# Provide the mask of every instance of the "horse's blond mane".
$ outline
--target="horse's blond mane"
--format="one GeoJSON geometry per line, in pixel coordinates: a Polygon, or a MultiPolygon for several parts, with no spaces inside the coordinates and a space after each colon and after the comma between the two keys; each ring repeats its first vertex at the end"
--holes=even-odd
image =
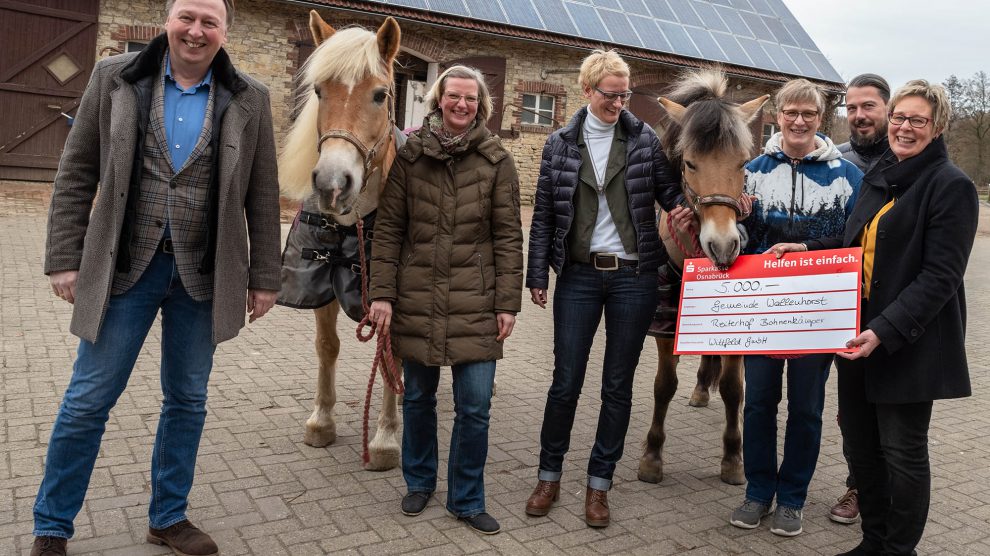
{"type": "Polygon", "coordinates": [[[375,33],[359,27],[350,27],[336,32],[317,47],[300,70],[300,82],[297,92],[297,100],[304,105],[287,134],[279,160],[279,182],[283,195],[294,200],[303,200],[312,193],[311,173],[318,160],[317,141],[317,118],[319,110],[319,101],[313,89],[314,84],[332,80],[351,87],[370,75],[387,81],[391,80],[390,70],[381,58],[375,33]]]}

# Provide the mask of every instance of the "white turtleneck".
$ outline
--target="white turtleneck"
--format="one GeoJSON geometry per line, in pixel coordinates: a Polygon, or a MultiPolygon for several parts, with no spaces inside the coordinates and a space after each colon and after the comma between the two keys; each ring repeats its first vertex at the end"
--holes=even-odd
{"type": "Polygon", "coordinates": [[[604,180],[615,131],[615,123],[609,124],[604,122],[594,115],[589,105],[583,128],[584,140],[590,156],[598,185],[598,208],[596,222],[590,245],[590,252],[613,253],[624,259],[638,259],[638,254],[632,254],[626,253],[611,214],[604,191],[604,180]]]}

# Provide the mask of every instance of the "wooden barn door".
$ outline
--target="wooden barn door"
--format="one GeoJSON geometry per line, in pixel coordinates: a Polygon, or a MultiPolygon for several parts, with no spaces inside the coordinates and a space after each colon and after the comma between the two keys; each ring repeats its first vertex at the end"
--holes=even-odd
{"type": "Polygon", "coordinates": [[[74,115],[95,62],[99,0],[0,0],[0,36],[4,45],[0,50],[0,179],[43,181],[53,180],[69,129],[67,116],[74,115]]]}

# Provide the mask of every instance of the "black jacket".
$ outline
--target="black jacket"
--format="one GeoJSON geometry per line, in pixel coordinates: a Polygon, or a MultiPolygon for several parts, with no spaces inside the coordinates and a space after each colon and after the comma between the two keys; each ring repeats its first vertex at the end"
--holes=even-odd
{"type": "MultiPolygon", "coordinates": [[[[966,175],[949,161],[944,141],[939,137],[917,156],[898,162],[888,153],[865,178],[858,200],[847,222],[843,246],[858,246],[858,239],[864,227],[887,201],[896,196],[896,203],[878,222],[870,299],[866,307],[866,328],[873,330],[883,343],[864,362],[867,399],[874,403],[911,403],[969,396],[971,391],[965,347],[966,308],[963,283],[964,275],[978,225],[979,200],[974,185],[966,175]]],[[[838,358],[840,369],[849,363],[838,358]]]]}
{"type": "MultiPolygon", "coordinates": [[[[587,115],[587,106],[577,112],[567,126],[553,133],[549,138],[543,150],[529,241],[529,251],[526,287],[547,289],[549,281],[549,268],[560,274],[567,260],[565,241],[573,219],[575,191],[579,184],[579,171],[582,159],[577,143],[578,134],[587,115]]],[[[655,131],[624,109],[618,123],[626,133],[627,139],[625,178],[630,214],[636,233],[640,272],[655,271],[668,259],[658,234],[655,203],[659,202],[663,210],[672,210],[682,199],[679,170],[671,168],[655,131]]]]}

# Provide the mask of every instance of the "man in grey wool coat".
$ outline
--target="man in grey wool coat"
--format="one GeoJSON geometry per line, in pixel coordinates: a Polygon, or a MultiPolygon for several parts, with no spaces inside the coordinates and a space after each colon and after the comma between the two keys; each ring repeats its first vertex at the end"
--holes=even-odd
{"type": "Polygon", "coordinates": [[[276,158],[269,95],[265,86],[235,69],[223,47],[234,13],[233,0],[168,0],[164,31],[140,52],[113,56],[97,63],[79,106],[56,176],[48,223],[45,268],[55,294],[74,305],[70,331],[81,338],[71,377],[52,431],[43,478],[34,508],[34,556],[65,555],[67,539],[73,535],[73,521],[83,502],[110,410],[123,391],[147,335],[160,310],[162,319],[160,375],[163,398],[151,465],[148,542],[168,546],[178,554],[205,556],[220,552],[211,538],[190,523],[185,513],[206,413],[207,386],[216,345],[237,335],[248,312],[252,322],[270,310],[280,285],[280,233],[276,158]]]}

